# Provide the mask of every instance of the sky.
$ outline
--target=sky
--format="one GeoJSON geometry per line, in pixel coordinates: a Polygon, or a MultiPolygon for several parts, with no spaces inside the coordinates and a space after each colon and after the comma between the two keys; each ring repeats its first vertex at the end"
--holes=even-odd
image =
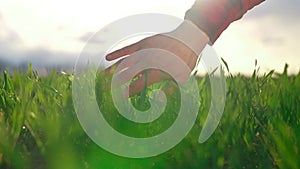
{"type": "MultiPolygon", "coordinates": [[[[104,1],[100,0],[80,0],[76,1],[66,0],[0,0],[0,59],[5,59],[15,63],[27,60],[39,66],[40,62],[56,65],[64,63],[73,64],[80,53],[89,37],[106,25],[121,18],[135,14],[140,14],[149,12],[166,14],[178,17],[183,19],[185,11],[190,8],[194,0],[109,0],[104,1]]],[[[285,63],[289,63],[289,72],[294,73],[298,73],[300,68],[300,49],[298,41],[300,30],[300,0],[268,0],[247,13],[242,19],[231,24],[229,28],[225,31],[213,46],[219,56],[226,60],[232,73],[238,73],[251,74],[255,67],[255,59],[257,61],[262,73],[267,72],[273,69],[279,72],[283,71],[285,63]]]]}

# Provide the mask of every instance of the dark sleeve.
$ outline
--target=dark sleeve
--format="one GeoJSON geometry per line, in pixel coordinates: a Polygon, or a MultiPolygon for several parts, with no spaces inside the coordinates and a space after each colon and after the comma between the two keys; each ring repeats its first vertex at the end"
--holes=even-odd
{"type": "Polygon", "coordinates": [[[247,11],[251,9],[255,6],[261,3],[266,0],[197,0],[191,8],[187,11],[184,18],[191,21],[195,24],[203,31],[208,35],[212,44],[216,41],[223,31],[233,22],[241,18],[247,11]]]}

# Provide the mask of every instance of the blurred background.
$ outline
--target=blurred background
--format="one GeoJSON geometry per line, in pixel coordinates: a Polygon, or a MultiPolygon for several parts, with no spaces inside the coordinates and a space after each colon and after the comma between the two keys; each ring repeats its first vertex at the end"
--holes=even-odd
{"type": "MultiPolygon", "coordinates": [[[[135,14],[151,12],[172,15],[178,17],[183,18],[186,10],[190,8],[195,0],[166,0],[162,1],[158,0],[113,0],[107,1],[83,0],[77,1],[63,0],[0,0],[0,69],[11,68],[27,69],[28,63],[32,63],[34,68],[39,70],[42,73],[46,73],[51,69],[65,69],[71,71],[75,63],[77,58],[89,37],[106,25],[118,19],[135,14]]],[[[236,73],[251,74],[255,67],[255,59],[257,61],[262,73],[275,69],[282,73],[285,63],[289,63],[289,73],[294,74],[299,73],[300,57],[300,49],[298,41],[299,37],[300,23],[299,17],[300,15],[300,0],[287,0],[283,1],[275,0],[268,0],[250,11],[240,20],[232,24],[221,36],[215,44],[214,47],[218,55],[226,60],[232,73],[236,73]]],[[[93,43],[103,43],[101,40],[93,43]]]]}

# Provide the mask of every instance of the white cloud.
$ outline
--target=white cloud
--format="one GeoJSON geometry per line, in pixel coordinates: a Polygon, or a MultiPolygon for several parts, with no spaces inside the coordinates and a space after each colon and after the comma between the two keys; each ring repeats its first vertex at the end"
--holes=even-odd
{"type": "MultiPolygon", "coordinates": [[[[295,14],[284,14],[285,18],[276,16],[279,14],[269,14],[262,17],[248,19],[247,17],[231,25],[224,33],[216,44],[216,48],[219,54],[227,60],[231,69],[235,72],[251,73],[254,68],[254,62],[256,58],[263,72],[273,69],[281,72],[286,62],[290,65],[289,71],[295,73],[299,73],[300,57],[300,49],[298,44],[300,25],[300,21],[289,19],[295,14]]],[[[250,12],[256,13],[254,10],[250,12]]]]}
{"type": "MultiPolygon", "coordinates": [[[[88,36],[82,36],[87,32],[96,32],[104,26],[119,18],[133,14],[149,12],[157,12],[183,17],[185,12],[192,4],[195,0],[143,0],[121,0],[101,1],[85,0],[73,1],[67,0],[63,1],[57,0],[5,0],[0,2],[0,57],[7,56],[11,57],[15,56],[21,57],[33,55],[41,57],[48,57],[55,58],[61,56],[68,58],[73,57],[75,58],[84,46],[84,41],[88,36]]],[[[300,4],[299,0],[276,1],[268,0],[248,13],[242,20],[231,25],[221,36],[215,45],[216,50],[221,57],[224,57],[232,71],[237,72],[251,73],[253,71],[255,58],[264,70],[274,69],[281,71],[286,61],[290,65],[290,69],[296,72],[299,70],[300,60],[300,49],[298,43],[300,24],[299,18],[300,14],[299,8],[300,4]]]]}
{"type": "Polygon", "coordinates": [[[28,0],[24,1],[16,0],[7,0],[0,3],[0,8],[10,28],[19,33],[27,47],[33,47],[37,46],[42,47],[46,47],[52,50],[74,51],[78,52],[83,48],[83,44],[75,40],[85,32],[95,32],[99,30],[104,26],[120,18],[130,15],[148,12],[158,12],[177,16],[183,18],[184,13],[192,4],[194,0],[166,0],[162,1],[158,0],[146,0],[142,1],[138,0],[114,0],[108,1],[96,0],[81,0],[77,1],[65,0],[64,1],[58,0],[28,0]],[[59,29],[63,27],[65,29],[59,29]]]}

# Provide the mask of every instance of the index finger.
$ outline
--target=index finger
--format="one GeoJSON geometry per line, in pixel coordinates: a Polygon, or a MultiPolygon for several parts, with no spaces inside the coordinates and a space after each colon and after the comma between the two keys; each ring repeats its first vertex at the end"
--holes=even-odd
{"type": "Polygon", "coordinates": [[[132,44],[123,48],[117,50],[113,52],[106,55],[106,59],[109,61],[111,61],[115,59],[119,58],[123,56],[129,55],[139,50],[139,44],[137,43],[133,44],[132,44]]]}

